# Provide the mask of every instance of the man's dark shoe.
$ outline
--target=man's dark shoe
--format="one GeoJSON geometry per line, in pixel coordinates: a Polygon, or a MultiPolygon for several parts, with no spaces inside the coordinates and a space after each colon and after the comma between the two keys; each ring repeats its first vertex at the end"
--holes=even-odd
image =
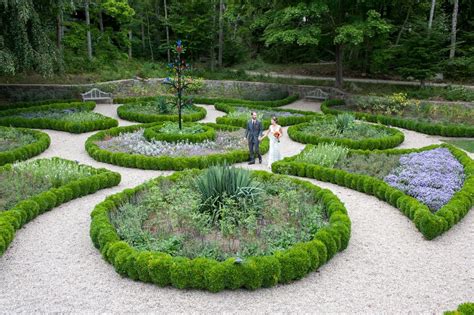
{"type": "Polygon", "coordinates": [[[259,163],[262,164],[262,158],[260,156],[259,161],[259,163]]]}
{"type": "Polygon", "coordinates": [[[248,164],[250,165],[255,164],[255,161],[250,161],[248,164]]]}

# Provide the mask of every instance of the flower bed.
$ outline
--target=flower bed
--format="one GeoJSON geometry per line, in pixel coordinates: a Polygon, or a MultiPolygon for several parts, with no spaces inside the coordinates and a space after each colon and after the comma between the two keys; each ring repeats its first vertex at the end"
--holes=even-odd
{"type": "Polygon", "coordinates": [[[9,164],[0,167],[0,193],[2,197],[0,207],[0,256],[4,253],[14,238],[15,232],[38,215],[72,199],[96,192],[97,190],[117,185],[120,181],[120,174],[103,169],[96,169],[84,165],[80,165],[75,162],[57,158],[39,160],[9,164]]]}
{"type": "MultiPolygon", "coordinates": [[[[346,155],[334,155],[333,168],[315,164],[309,159],[304,159],[305,155],[311,157],[307,152],[313,150],[315,146],[309,145],[300,155],[282,160],[273,164],[272,168],[274,172],[289,174],[313,178],[338,184],[372,195],[391,204],[399,209],[413,221],[420,232],[428,239],[432,239],[442,234],[462,219],[472,206],[474,195],[474,162],[462,151],[449,145],[431,146],[420,149],[371,151],[352,150],[346,155]],[[435,156],[438,163],[428,170],[434,174],[438,166],[450,169],[438,170],[437,178],[442,177],[444,173],[457,172],[458,179],[454,174],[448,175],[454,179],[447,185],[430,180],[424,172],[422,176],[406,176],[403,172],[412,173],[397,168],[399,167],[430,156],[435,156]],[[403,191],[392,186],[383,180],[385,179],[392,184],[398,183],[397,179],[407,179],[411,180],[408,189],[413,187],[417,189],[403,191]],[[440,193],[439,189],[443,190],[442,199],[432,195],[429,200],[434,201],[432,210],[421,201],[426,201],[424,191],[430,190],[436,194],[440,193]],[[369,160],[372,164],[363,167],[359,167],[365,156],[374,156],[377,161],[369,160]],[[463,167],[463,178],[458,178],[461,176],[458,164],[449,157],[450,153],[463,167]],[[461,188],[455,192],[454,184],[459,184],[460,180],[464,180],[461,188]],[[400,161],[401,155],[406,155],[406,161],[400,161]],[[390,176],[392,171],[396,174],[403,175],[396,177],[390,176]],[[407,155],[411,153],[420,153],[421,155],[407,155]],[[377,165],[381,166],[379,170],[373,169],[377,165]],[[441,200],[446,203],[439,208],[441,200]],[[440,161],[441,157],[448,158],[444,161],[440,161]],[[427,188],[427,183],[433,186],[427,188]],[[407,194],[413,193],[414,197],[407,194]],[[446,197],[448,193],[451,198],[446,197]]],[[[427,164],[431,163],[426,159],[427,164]]]]}
{"type": "MultiPolygon", "coordinates": [[[[255,235],[257,230],[262,228],[262,216],[256,217],[240,208],[228,213],[221,213],[218,226],[213,225],[214,220],[199,208],[202,191],[197,188],[189,189],[190,177],[199,178],[205,174],[200,171],[188,171],[165,177],[160,177],[137,187],[109,197],[95,208],[91,215],[92,219],[90,233],[93,243],[101,252],[105,260],[112,264],[117,272],[126,277],[163,286],[171,285],[177,288],[205,289],[214,292],[226,289],[270,287],[279,283],[287,283],[301,278],[325,263],[338,252],[346,248],[349,241],[351,224],[344,206],[335,195],[310,183],[264,172],[253,172],[251,177],[255,181],[271,184],[264,185],[274,190],[267,192],[269,198],[284,199],[289,197],[285,194],[305,194],[308,199],[296,207],[281,205],[273,204],[273,217],[270,209],[266,209],[267,219],[283,214],[296,218],[300,216],[306,220],[281,219],[279,228],[269,229],[270,234],[278,229],[281,243],[272,249],[265,247],[266,253],[259,254],[259,244],[252,247],[249,235],[244,236],[231,228],[236,226],[227,218],[232,218],[245,223],[243,230],[255,235]],[[223,247],[229,247],[225,255],[215,257],[217,251],[201,249],[195,242],[205,242],[213,239],[223,247]],[[192,238],[195,252],[189,252],[179,240],[184,233],[198,233],[201,237],[192,238]],[[300,226],[300,233],[297,237],[286,239],[279,229],[300,226]],[[162,230],[166,226],[155,223],[164,218],[173,226],[174,238],[162,230]],[[323,225],[314,225],[311,218],[319,218],[321,209],[327,220],[323,225]],[[279,185],[297,188],[284,192],[279,189],[279,185]],[[244,243],[249,247],[246,253],[238,251],[244,243]],[[134,240],[130,231],[133,226],[138,237],[134,240]],[[158,201],[162,211],[152,208],[158,201]],[[236,212],[246,214],[241,218],[235,218],[236,212]],[[147,230],[143,231],[139,226],[142,221],[147,230]],[[159,201],[161,196],[167,196],[167,201],[159,201]],[[191,212],[196,218],[191,225],[191,212]],[[169,217],[178,210],[179,216],[169,217]],[[181,195],[187,201],[182,202],[181,195]]],[[[234,206],[237,199],[229,201],[223,209],[234,206]]]]}
{"type": "Polygon", "coordinates": [[[28,159],[41,153],[49,147],[50,143],[50,138],[46,133],[29,129],[6,127],[0,127],[0,165],[28,159]]]}
{"type": "Polygon", "coordinates": [[[177,123],[169,122],[145,129],[143,135],[147,141],[157,141],[176,142],[180,142],[187,141],[193,143],[197,143],[202,142],[206,140],[212,141],[216,139],[216,131],[212,127],[200,124],[190,123],[183,125],[183,129],[179,130],[177,123]]]}
{"type": "MultiPolygon", "coordinates": [[[[335,115],[350,112],[358,119],[399,127],[420,132],[425,134],[446,136],[451,137],[474,137],[474,127],[472,123],[472,116],[473,118],[472,109],[456,116],[462,119],[458,122],[452,122],[448,120],[440,121],[432,121],[427,117],[417,116],[418,110],[407,116],[401,116],[395,112],[391,114],[385,114],[360,111],[357,107],[349,107],[345,105],[345,101],[341,100],[331,100],[322,102],[321,109],[324,113],[335,115]]],[[[460,112],[455,105],[433,105],[433,108],[442,108],[443,113],[451,111],[454,113],[460,112]]]]}
{"type": "MultiPolygon", "coordinates": [[[[146,98],[135,102],[127,103],[118,107],[117,112],[119,117],[126,120],[144,123],[172,121],[178,121],[178,113],[176,107],[170,106],[167,99],[164,97],[155,98],[146,98]]],[[[197,121],[205,118],[207,112],[204,108],[193,105],[189,105],[183,108],[182,117],[182,121],[189,122],[197,121]]]]}
{"type": "Polygon", "coordinates": [[[215,108],[220,111],[226,112],[228,114],[223,117],[219,117],[216,119],[217,123],[230,125],[245,128],[248,121],[249,121],[251,112],[256,111],[259,120],[261,120],[265,129],[269,127],[271,116],[277,116],[279,125],[286,126],[308,122],[320,115],[313,112],[309,112],[289,109],[283,109],[263,107],[243,104],[234,104],[216,103],[215,108]]]}
{"type": "MultiPolygon", "coordinates": [[[[113,128],[96,134],[88,138],[86,142],[86,150],[94,159],[103,162],[127,167],[162,170],[181,170],[191,168],[205,168],[209,166],[225,162],[229,164],[247,161],[249,156],[246,140],[244,140],[244,131],[236,127],[209,123],[202,125],[211,127],[217,131],[215,142],[207,140],[200,143],[181,142],[177,143],[158,141],[147,141],[143,134],[146,129],[158,124],[147,124],[113,128]]],[[[269,146],[267,138],[261,143],[260,150],[262,154],[267,153],[269,146]]]]}
{"type": "Polygon", "coordinates": [[[49,105],[45,105],[28,108],[15,109],[0,111],[0,125],[44,129],[50,129],[63,131],[67,131],[73,133],[82,133],[96,130],[107,129],[118,125],[117,121],[109,117],[104,116],[100,114],[92,112],[95,107],[95,103],[91,102],[77,102],[75,103],[60,103],[49,105]]]}
{"type": "Polygon", "coordinates": [[[336,143],[354,149],[383,149],[395,147],[404,141],[404,134],[396,129],[354,121],[354,117],[349,114],[343,114],[336,117],[316,117],[313,121],[289,127],[288,132],[289,137],[295,141],[307,144],[330,143],[336,143]]]}

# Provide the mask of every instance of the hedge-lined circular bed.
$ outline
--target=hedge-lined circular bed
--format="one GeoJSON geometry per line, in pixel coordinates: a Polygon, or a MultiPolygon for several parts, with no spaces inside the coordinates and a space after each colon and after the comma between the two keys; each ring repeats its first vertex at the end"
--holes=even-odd
{"type": "Polygon", "coordinates": [[[331,144],[321,144],[317,146],[309,145],[298,155],[281,160],[271,165],[274,172],[312,178],[333,183],[373,195],[397,208],[412,220],[419,231],[423,234],[425,238],[431,240],[447,231],[464,217],[473,205],[474,195],[474,163],[466,153],[450,145],[434,145],[418,149],[395,149],[368,151],[360,150],[349,150],[344,147],[338,147],[331,144]]]}
{"type": "Polygon", "coordinates": [[[44,132],[21,128],[5,127],[0,127],[0,165],[2,165],[18,161],[26,160],[43,152],[50,146],[50,137],[44,132]]]}
{"type": "Polygon", "coordinates": [[[103,169],[96,169],[86,165],[81,165],[75,162],[58,158],[40,159],[12,164],[7,164],[0,167],[0,182],[2,186],[2,198],[0,202],[0,257],[5,252],[15,236],[15,232],[39,215],[73,199],[93,193],[101,189],[118,185],[121,179],[120,174],[103,169]]]}
{"type": "Polygon", "coordinates": [[[82,133],[91,131],[107,129],[119,125],[116,120],[102,115],[93,111],[96,105],[92,102],[72,102],[70,103],[57,103],[32,107],[6,110],[0,111],[0,125],[40,129],[48,129],[64,131],[75,133],[82,133]]]}
{"type": "MultiPolygon", "coordinates": [[[[147,101],[141,101],[129,103],[119,106],[117,110],[118,115],[121,119],[138,122],[145,123],[172,121],[178,121],[178,113],[174,112],[175,108],[168,108],[164,109],[160,107],[156,100],[152,99],[147,101]]],[[[200,120],[206,117],[207,113],[206,109],[193,105],[188,105],[183,109],[182,116],[182,121],[187,122],[192,122],[200,120]]]]}
{"type": "MultiPolygon", "coordinates": [[[[161,125],[157,123],[152,123],[114,128],[96,133],[86,140],[86,149],[90,156],[98,161],[126,167],[160,170],[181,170],[191,168],[203,168],[222,163],[233,164],[249,160],[249,153],[243,130],[239,127],[208,123],[202,125],[213,128],[216,132],[216,141],[206,140],[200,143],[181,142],[147,141],[144,134],[148,128],[152,128],[161,125]]],[[[266,153],[269,148],[268,139],[264,139],[259,147],[262,154],[266,153]]]]}
{"type": "MultiPolygon", "coordinates": [[[[438,135],[450,137],[474,137],[474,126],[467,124],[444,122],[446,123],[437,122],[428,119],[406,118],[395,115],[373,114],[375,113],[357,111],[344,108],[346,102],[343,100],[329,100],[321,103],[321,110],[326,114],[331,114],[335,115],[350,112],[358,119],[407,129],[431,135],[438,135]]],[[[446,108],[447,111],[455,109],[446,108]]]]}
{"type": "MultiPolygon", "coordinates": [[[[251,180],[269,184],[263,187],[294,186],[295,189],[283,191],[285,198],[296,190],[302,191],[309,196],[308,200],[324,212],[325,223],[304,237],[302,241],[290,241],[279,249],[263,255],[235,252],[237,247],[223,247],[230,251],[226,257],[213,258],[213,251],[201,250],[197,245],[198,252],[190,251],[184,253],[186,247],[179,248],[180,239],[166,236],[160,236],[166,225],[153,223],[174,209],[183,208],[196,209],[194,215],[197,221],[207,214],[198,208],[193,208],[192,190],[186,190],[191,180],[209,176],[209,170],[176,172],[168,177],[159,177],[142,185],[111,196],[96,206],[91,215],[92,219],[90,233],[94,246],[99,249],[104,259],[112,265],[118,273],[125,277],[162,286],[172,286],[182,289],[199,289],[217,292],[226,289],[246,288],[252,290],[263,287],[270,287],[280,283],[287,283],[301,278],[318,268],[348,246],[351,230],[351,223],[344,206],[331,191],[317,187],[305,181],[259,171],[251,173],[251,180]],[[150,213],[146,212],[139,220],[144,221],[145,232],[136,229],[130,230],[124,218],[134,211],[134,207],[141,209],[152,209],[150,213]],[[159,209],[154,206],[154,200],[161,200],[158,195],[166,196],[167,204],[159,209]],[[133,234],[145,237],[147,244],[133,241],[133,234]]],[[[227,213],[219,217],[218,229],[228,230],[227,213]]],[[[233,234],[222,234],[221,238],[217,235],[212,239],[226,243],[233,234]]],[[[259,220],[253,218],[247,220],[249,225],[259,220]]],[[[190,226],[186,225],[189,234],[194,230],[190,226]]],[[[280,191],[274,192],[275,198],[279,197],[280,191]]],[[[178,223],[175,230],[183,231],[178,223]]],[[[243,242],[235,241],[236,246],[241,246],[243,242]]],[[[211,235],[215,226],[210,223],[211,235]]],[[[312,213],[307,208],[299,210],[312,213]]],[[[196,236],[195,241],[200,243],[200,238],[196,236]]],[[[301,224],[311,222],[305,219],[301,224]]],[[[199,233],[206,233],[206,228],[199,233]]],[[[178,217],[183,219],[184,214],[178,217]]]]}
{"type": "Polygon", "coordinates": [[[245,128],[247,123],[250,119],[253,111],[257,112],[258,119],[262,121],[264,128],[268,128],[270,124],[270,120],[272,116],[276,116],[278,119],[278,124],[282,126],[288,126],[311,121],[315,117],[322,116],[314,112],[302,111],[290,109],[273,108],[267,107],[244,104],[235,104],[217,103],[214,105],[217,110],[222,111],[227,113],[227,115],[216,119],[216,122],[220,124],[225,124],[245,128]]]}
{"type": "Polygon", "coordinates": [[[363,122],[355,122],[353,116],[347,114],[343,114],[336,117],[332,116],[320,117],[316,117],[313,121],[288,127],[288,134],[291,139],[297,142],[308,144],[329,143],[334,143],[354,149],[364,149],[368,150],[394,148],[404,141],[404,135],[400,130],[379,125],[368,124],[363,122]]]}

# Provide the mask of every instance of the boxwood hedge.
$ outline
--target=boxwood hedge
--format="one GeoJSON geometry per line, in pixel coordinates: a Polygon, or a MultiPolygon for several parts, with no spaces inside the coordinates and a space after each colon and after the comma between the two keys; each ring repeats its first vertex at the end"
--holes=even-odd
{"type": "MultiPolygon", "coordinates": [[[[301,278],[310,272],[315,270],[332,258],[336,253],[345,249],[348,245],[351,232],[351,223],[344,205],[331,191],[317,187],[305,181],[292,179],[298,184],[314,192],[316,198],[324,204],[330,223],[316,232],[312,241],[298,243],[288,249],[277,252],[273,255],[265,256],[248,257],[239,263],[233,258],[220,262],[212,259],[202,258],[189,259],[182,257],[174,257],[164,252],[139,251],[120,239],[109,218],[109,213],[147,187],[164,179],[166,177],[159,177],[153,180],[132,189],[127,189],[120,193],[110,196],[101,203],[97,205],[91,214],[92,220],[90,230],[90,236],[95,247],[99,249],[104,259],[111,264],[120,275],[136,280],[153,283],[162,286],[172,286],[182,289],[199,289],[217,292],[226,289],[232,289],[245,288],[251,290],[263,287],[270,287],[280,283],[287,283],[301,278]]],[[[260,177],[281,176],[259,171],[253,174],[260,177]]],[[[167,179],[177,180],[181,174],[175,173],[167,179]]]]}
{"type": "MultiPolygon", "coordinates": [[[[19,147],[15,148],[11,150],[5,151],[0,152],[0,165],[2,165],[13,162],[18,161],[26,160],[34,156],[38,155],[44,151],[49,147],[50,143],[50,137],[44,132],[21,128],[14,128],[19,130],[23,133],[30,134],[35,138],[35,142],[19,147]]],[[[12,127],[0,127],[0,130],[5,130],[12,129],[12,127]]]]}
{"type": "MultiPolygon", "coordinates": [[[[145,124],[114,128],[96,133],[87,139],[86,144],[86,150],[92,158],[98,161],[122,166],[142,169],[165,170],[181,170],[193,168],[203,169],[213,165],[225,163],[232,164],[242,162],[249,160],[249,154],[248,150],[235,150],[224,153],[219,153],[203,156],[190,156],[182,157],[160,156],[150,156],[108,151],[100,148],[95,142],[104,140],[107,137],[113,137],[123,133],[131,132],[152,127],[157,125],[155,122],[150,124],[145,124]]],[[[216,130],[235,131],[240,129],[237,127],[209,123],[203,124],[216,130]]],[[[269,148],[269,144],[268,139],[264,139],[259,147],[262,154],[266,153],[269,148]]]]}
{"type": "MultiPolygon", "coordinates": [[[[9,210],[5,211],[0,211],[0,256],[2,256],[14,238],[15,232],[37,216],[58,206],[73,199],[93,193],[101,189],[111,187],[118,185],[121,179],[120,174],[104,169],[97,169],[97,173],[91,176],[78,179],[67,184],[47,191],[34,196],[28,199],[22,200],[9,210]]],[[[11,163],[0,167],[0,172],[11,167],[11,163]]],[[[71,164],[76,162],[69,161],[71,164]]]]}
{"type": "Polygon", "coordinates": [[[55,99],[51,100],[47,100],[31,102],[17,102],[1,105],[0,106],[0,111],[3,110],[13,109],[24,108],[34,107],[38,106],[55,104],[59,103],[63,104],[66,103],[70,103],[79,102],[79,100],[77,99],[55,99]]]}
{"type": "Polygon", "coordinates": [[[458,306],[457,310],[453,311],[447,311],[442,314],[445,315],[473,315],[474,313],[474,303],[470,302],[465,302],[467,303],[463,303],[458,306]]]}
{"type": "MultiPolygon", "coordinates": [[[[299,97],[296,93],[296,95],[291,95],[283,99],[276,100],[270,101],[257,101],[240,99],[230,98],[221,98],[195,97],[193,99],[193,104],[206,104],[213,105],[217,103],[236,104],[238,105],[243,104],[254,106],[277,107],[289,104],[299,99],[299,97]]],[[[151,97],[139,97],[117,98],[113,101],[118,104],[126,104],[131,103],[152,101],[156,99],[156,95],[151,97]]]]}
{"type": "MultiPolygon", "coordinates": [[[[235,118],[231,118],[227,116],[219,117],[215,121],[220,124],[225,124],[245,128],[247,123],[250,118],[250,111],[253,110],[270,110],[276,112],[287,112],[304,115],[302,116],[284,116],[278,117],[278,121],[279,125],[284,126],[288,126],[302,123],[311,121],[316,117],[320,117],[321,115],[314,112],[294,110],[292,109],[287,109],[271,108],[267,107],[250,105],[246,104],[235,104],[217,103],[214,105],[217,110],[222,111],[228,113],[235,111],[237,107],[244,107],[249,108],[249,119],[235,118]]],[[[269,127],[271,121],[263,120],[263,126],[265,129],[269,127]]]]}
{"type": "MultiPolygon", "coordinates": [[[[404,141],[404,133],[396,129],[377,125],[372,125],[372,127],[383,130],[391,134],[388,136],[377,138],[368,138],[360,140],[355,140],[348,138],[341,138],[319,137],[318,135],[305,132],[302,130],[311,123],[305,123],[288,127],[288,134],[291,139],[297,142],[308,144],[329,143],[334,143],[354,149],[362,149],[367,150],[392,148],[397,146],[404,141]]],[[[330,117],[322,117],[317,120],[328,119],[333,119],[330,117]]]]}
{"type": "MultiPolygon", "coordinates": [[[[159,130],[164,126],[160,123],[159,125],[145,129],[144,133],[144,137],[149,141],[155,140],[158,141],[176,142],[181,141],[186,141],[194,143],[198,143],[207,140],[213,140],[216,138],[216,134],[215,129],[211,127],[206,125],[201,125],[204,130],[203,132],[192,134],[177,134],[163,133],[159,130]]],[[[191,124],[186,124],[186,123],[182,126],[191,126],[191,124]]]]}
{"type": "MultiPolygon", "coordinates": [[[[128,103],[118,107],[117,112],[119,117],[125,120],[138,122],[145,123],[157,122],[172,121],[178,121],[178,114],[160,114],[144,113],[133,110],[137,103],[128,103]]],[[[191,122],[200,120],[204,118],[207,114],[206,108],[199,107],[194,105],[190,105],[195,112],[188,114],[182,114],[182,120],[185,122],[191,122]]]]}
{"type": "Polygon", "coordinates": [[[344,111],[334,108],[335,106],[344,104],[344,100],[329,100],[322,103],[321,109],[324,113],[337,115],[346,112],[350,112],[358,119],[379,123],[386,125],[399,127],[431,135],[438,135],[450,137],[474,137],[474,126],[468,126],[456,124],[447,124],[428,122],[419,121],[415,119],[407,119],[398,117],[382,115],[377,115],[368,113],[358,112],[344,111]]]}
{"type": "Polygon", "coordinates": [[[76,109],[87,111],[92,111],[96,106],[94,102],[73,102],[71,103],[61,103],[37,106],[28,108],[23,108],[0,111],[0,125],[30,128],[59,130],[74,133],[81,133],[109,128],[117,126],[118,124],[117,120],[104,116],[102,120],[76,122],[60,120],[46,117],[40,118],[29,118],[17,116],[11,116],[16,114],[51,110],[76,109]]]}
{"type": "MultiPolygon", "coordinates": [[[[472,207],[474,198],[474,161],[464,152],[450,145],[444,144],[428,146],[420,149],[394,149],[369,151],[351,150],[352,153],[367,154],[403,154],[428,150],[440,147],[448,148],[463,166],[466,177],[463,187],[452,198],[449,202],[436,212],[432,213],[427,206],[423,204],[416,199],[391,186],[379,179],[364,175],[351,173],[335,168],[328,168],[313,164],[307,163],[295,162],[295,157],[286,158],[271,165],[274,172],[312,178],[341,185],[376,197],[397,208],[414,222],[417,229],[423,234],[426,239],[431,240],[445,232],[461,220],[472,207]]],[[[304,150],[310,150],[312,145],[308,145],[304,150]]]]}

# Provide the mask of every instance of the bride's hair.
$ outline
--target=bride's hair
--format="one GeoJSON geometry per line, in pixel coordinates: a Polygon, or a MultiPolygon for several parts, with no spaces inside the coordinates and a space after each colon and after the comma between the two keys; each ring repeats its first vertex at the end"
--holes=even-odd
{"type": "Polygon", "coordinates": [[[272,118],[273,122],[274,120],[277,125],[278,123],[278,118],[276,116],[272,116],[271,120],[272,118]]]}

